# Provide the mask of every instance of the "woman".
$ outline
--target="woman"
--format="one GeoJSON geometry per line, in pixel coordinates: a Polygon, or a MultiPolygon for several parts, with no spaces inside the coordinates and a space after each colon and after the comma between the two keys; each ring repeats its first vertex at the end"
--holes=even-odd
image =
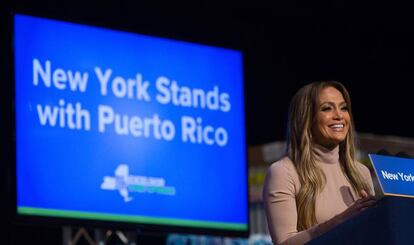
{"type": "Polygon", "coordinates": [[[269,229],[273,242],[277,244],[302,244],[316,237],[366,208],[375,204],[373,185],[368,168],[355,160],[354,131],[350,97],[345,87],[338,82],[314,82],[303,87],[295,94],[291,102],[289,110],[287,144],[287,156],[271,165],[267,174],[263,190],[263,198],[269,229]]]}

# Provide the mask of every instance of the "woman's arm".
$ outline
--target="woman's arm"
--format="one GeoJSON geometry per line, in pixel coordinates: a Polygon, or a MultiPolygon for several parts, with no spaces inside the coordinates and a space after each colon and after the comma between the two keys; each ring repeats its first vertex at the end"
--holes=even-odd
{"type": "Polygon", "coordinates": [[[274,164],[270,167],[266,176],[263,192],[263,201],[270,233],[274,243],[283,245],[288,244],[303,244],[331,229],[337,225],[358,213],[362,210],[375,204],[375,198],[363,191],[361,193],[362,198],[358,200],[346,210],[323,223],[314,226],[306,230],[298,232],[297,227],[297,218],[296,199],[296,188],[300,187],[299,181],[295,172],[290,168],[288,160],[282,160],[274,164]]]}
{"type": "Polygon", "coordinates": [[[270,233],[272,239],[275,244],[303,244],[315,237],[319,234],[317,226],[311,228],[300,232],[297,231],[297,224],[296,193],[295,191],[299,182],[297,176],[289,170],[289,161],[285,158],[278,162],[273,164],[269,169],[267,173],[263,189],[263,201],[270,233]]]}

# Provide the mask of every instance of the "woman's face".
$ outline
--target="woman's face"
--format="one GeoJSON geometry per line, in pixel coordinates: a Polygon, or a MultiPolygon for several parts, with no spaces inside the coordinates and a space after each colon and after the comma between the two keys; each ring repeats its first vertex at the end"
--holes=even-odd
{"type": "Polygon", "coordinates": [[[327,148],[332,149],[336,147],[340,142],[344,141],[346,137],[349,130],[350,118],[347,105],[340,91],[333,87],[326,87],[321,90],[317,107],[317,111],[316,115],[315,120],[312,127],[312,136],[315,142],[327,148]]]}

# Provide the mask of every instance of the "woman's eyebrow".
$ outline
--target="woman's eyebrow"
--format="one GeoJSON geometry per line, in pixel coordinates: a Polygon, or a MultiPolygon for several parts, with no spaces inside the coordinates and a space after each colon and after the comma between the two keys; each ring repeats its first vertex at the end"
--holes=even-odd
{"type": "MultiPolygon", "coordinates": [[[[335,102],[331,101],[324,101],[320,103],[320,106],[326,105],[326,104],[334,106],[335,104],[335,102]]],[[[339,107],[340,106],[348,104],[344,101],[343,101],[339,103],[339,107]]]]}

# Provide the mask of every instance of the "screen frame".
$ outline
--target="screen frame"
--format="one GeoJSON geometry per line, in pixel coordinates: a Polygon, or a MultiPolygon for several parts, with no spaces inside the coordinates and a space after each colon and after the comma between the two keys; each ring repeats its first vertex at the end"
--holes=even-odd
{"type": "Polygon", "coordinates": [[[12,209],[13,193],[11,187],[12,170],[13,148],[12,144],[13,140],[13,132],[12,119],[13,115],[12,104],[13,95],[12,97],[13,86],[11,83],[13,74],[10,72],[12,68],[11,60],[12,56],[11,45],[12,40],[10,28],[12,23],[7,10],[8,3],[2,3],[0,6],[0,53],[2,54],[0,58],[0,68],[1,94],[0,98],[1,106],[0,111],[2,116],[2,120],[0,120],[2,154],[0,154],[0,171],[1,193],[5,196],[0,205],[2,217],[4,217],[0,222],[2,226],[7,228],[2,228],[0,233],[4,239],[4,243],[10,243],[11,241],[10,233],[12,232],[11,223],[13,219],[13,207],[12,209]]]}
{"type": "Polygon", "coordinates": [[[121,229],[137,231],[141,233],[150,233],[159,232],[164,234],[173,233],[180,233],[201,234],[234,237],[248,237],[250,233],[250,226],[249,213],[250,205],[249,201],[247,143],[246,120],[246,92],[245,69],[245,60],[243,50],[239,48],[230,47],[215,43],[198,41],[190,38],[185,39],[183,38],[178,39],[174,37],[160,35],[141,32],[135,28],[124,28],[114,25],[102,24],[100,25],[75,18],[65,18],[36,13],[32,11],[13,10],[15,11],[9,11],[9,19],[10,27],[9,31],[11,37],[8,42],[10,59],[6,59],[9,63],[8,76],[11,82],[8,89],[10,96],[8,100],[12,106],[10,121],[11,135],[7,137],[10,141],[11,162],[9,183],[11,196],[11,203],[10,207],[13,221],[19,224],[25,224],[45,226],[82,226],[106,229],[121,229]],[[243,231],[230,230],[207,228],[198,228],[185,226],[137,223],[133,223],[118,221],[108,221],[88,219],[68,218],[18,214],[17,209],[17,189],[16,152],[16,123],[15,92],[15,74],[14,25],[15,15],[23,15],[51,20],[62,21],[68,23],[80,24],[85,26],[102,28],[106,30],[111,30],[120,31],[132,34],[137,34],[177,41],[182,41],[191,43],[231,49],[241,52],[242,56],[242,68],[244,105],[244,127],[245,133],[244,137],[245,141],[245,164],[246,188],[245,192],[247,197],[247,210],[246,214],[247,220],[247,230],[243,231]]]}

